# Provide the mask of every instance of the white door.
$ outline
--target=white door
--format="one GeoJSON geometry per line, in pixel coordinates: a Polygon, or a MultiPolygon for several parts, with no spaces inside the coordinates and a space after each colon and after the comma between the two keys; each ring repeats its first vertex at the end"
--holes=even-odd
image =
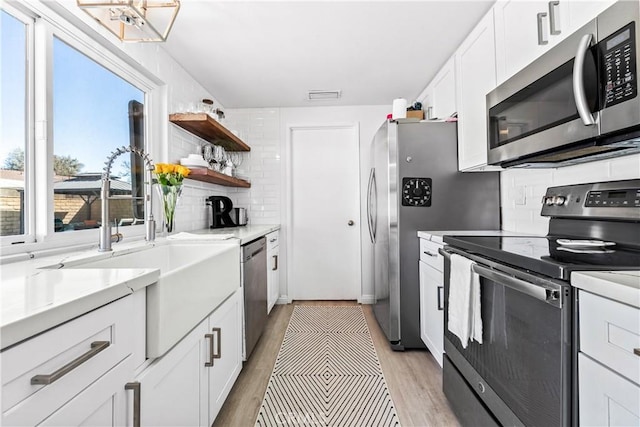
{"type": "Polygon", "coordinates": [[[357,125],[352,126],[298,127],[291,128],[290,141],[290,172],[288,177],[291,198],[290,209],[290,253],[288,257],[293,298],[304,300],[357,300],[361,294],[360,209],[359,167],[359,138],[357,125]]]}

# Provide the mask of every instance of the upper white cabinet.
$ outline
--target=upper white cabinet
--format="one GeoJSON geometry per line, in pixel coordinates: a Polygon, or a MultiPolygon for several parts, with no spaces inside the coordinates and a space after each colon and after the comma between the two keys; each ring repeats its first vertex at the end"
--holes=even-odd
{"type": "Polygon", "coordinates": [[[568,18],[569,32],[572,32],[578,29],[596,17],[600,13],[617,1],[615,0],[599,0],[595,1],[577,0],[568,0],[568,18]]]}
{"type": "Polygon", "coordinates": [[[418,98],[423,105],[426,119],[444,119],[451,116],[456,111],[455,82],[455,58],[452,56],[441,69],[418,98]]]}
{"type": "Polygon", "coordinates": [[[568,0],[532,1],[505,0],[497,2],[494,7],[495,19],[495,35],[497,78],[498,85],[503,82],[530,63],[560,41],[570,33],[568,21],[568,0]]]}
{"type": "Polygon", "coordinates": [[[471,32],[458,49],[455,55],[456,73],[456,95],[458,115],[458,153],[459,169],[463,171],[481,168],[487,164],[487,141],[486,94],[496,87],[495,49],[494,38],[494,13],[490,11],[471,32]]]}

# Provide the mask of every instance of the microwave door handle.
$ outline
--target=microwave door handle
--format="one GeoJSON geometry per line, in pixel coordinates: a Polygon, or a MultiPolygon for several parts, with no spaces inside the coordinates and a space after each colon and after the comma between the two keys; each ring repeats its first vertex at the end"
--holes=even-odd
{"type": "Polygon", "coordinates": [[[590,34],[586,34],[581,38],[574,62],[573,73],[573,87],[574,97],[578,113],[585,126],[592,126],[596,123],[594,118],[590,111],[587,103],[584,85],[583,67],[586,55],[594,35],[590,34]]]}

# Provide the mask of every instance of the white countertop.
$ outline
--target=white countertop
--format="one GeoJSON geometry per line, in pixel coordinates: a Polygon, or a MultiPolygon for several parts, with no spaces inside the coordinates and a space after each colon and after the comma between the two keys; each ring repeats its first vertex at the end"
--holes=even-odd
{"type": "Polygon", "coordinates": [[[22,277],[15,277],[7,280],[3,278],[0,293],[0,350],[7,347],[132,293],[157,281],[159,276],[159,269],[42,269],[22,277]]]}
{"type": "Polygon", "coordinates": [[[438,243],[444,244],[443,238],[445,235],[478,236],[522,236],[526,234],[501,230],[440,230],[436,231],[418,231],[417,233],[418,237],[438,243]]]}
{"type": "Polygon", "coordinates": [[[244,226],[210,229],[210,228],[192,231],[189,233],[198,234],[233,234],[233,238],[240,240],[240,244],[243,245],[263,236],[269,233],[280,229],[280,225],[267,225],[249,224],[244,226]]]}
{"type": "Polygon", "coordinates": [[[604,271],[600,272],[573,272],[571,275],[571,282],[572,286],[619,302],[640,308],[640,271],[604,271]]]}
{"type": "MultiPolygon", "coordinates": [[[[80,268],[56,269],[56,265],[80,263],[87,258],[94,260],[111,257],[115,254],[140,250],[149,245],[165,244],[167,239],[159,238],[153,244],[142,241],[124,242],[113,245],[113,252],[99,253],[95,247],[82,250],[54,251],[52,255],[33,254],[33,259],[2,264],[1,269],[2,282],[0,292],[0,350],[132,293],[158,281],[160,273],[159,269],[102,269],[96,268],[84,269],[80,268]]],[[[217,229],[205,229],[189,232],[196,234],[230,234],[241,245],[279,229],[280,225],[246,225],[248,226],[217,229]]],[[[229,243],[230,240],[206,240],[211,243],[222,242],[229,243]]]]}

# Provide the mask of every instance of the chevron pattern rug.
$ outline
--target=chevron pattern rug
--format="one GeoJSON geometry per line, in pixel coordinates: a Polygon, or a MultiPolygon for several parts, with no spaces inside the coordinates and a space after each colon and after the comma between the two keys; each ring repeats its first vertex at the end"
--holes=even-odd
{"type": "Polygon", "coordinates": [[[362,309],[358,306],[295,306],[270,379],[255,425],[262,427],[278,426],[358,426],[399,426],[399,421],[383,375],[362,309]]]}

